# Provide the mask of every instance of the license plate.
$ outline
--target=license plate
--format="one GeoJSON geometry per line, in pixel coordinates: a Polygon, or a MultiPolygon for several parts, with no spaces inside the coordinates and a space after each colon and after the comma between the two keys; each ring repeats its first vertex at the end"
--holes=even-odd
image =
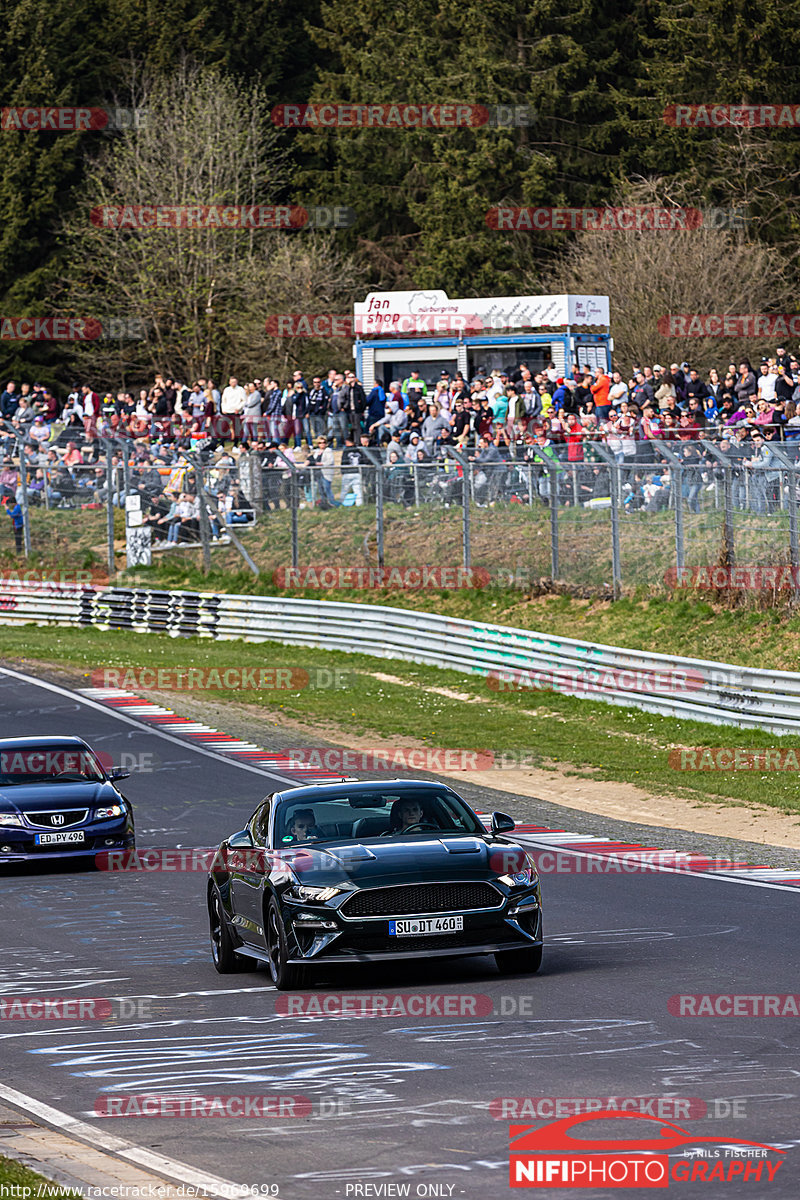
{"type": "Polygon", "coordinates": [[[442,934],[463,930],[463,916],[444,916],[446,917],[422,918],[403,920],[389,921],[389,932],[391,936],[406,936],[436,934],[442,934]]]}
{"type": "Polygon", "coordinates": [[[62,844],[82,844],[85,839],[83,831],[65,831],[63,832],[45,833],[35,835],[35,843],[39,845],[62,844]]]}

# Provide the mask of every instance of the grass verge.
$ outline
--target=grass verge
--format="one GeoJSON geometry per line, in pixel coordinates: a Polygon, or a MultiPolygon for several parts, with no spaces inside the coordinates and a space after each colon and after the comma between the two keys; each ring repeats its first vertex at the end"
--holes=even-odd
{"type": "MultiPolygon", "coordinates": [[[[424,743],[436,748],[486,750],[505,756],[510,767],[520,762],[544,770],[556,768],[585,778],[632,783],[653,795],[686,796],[699,802],[727,800],[747,806],[765,804],[787,814],[800,813],[796,773],[709,770],[682,771],[670,766],[669,755],[676,747],[743,747],[759,749],[796,746],[799,739],[653,715],[631,709],[549,692],[493,693],[484,678],[395,660],[273,644],[143,635],[126,631],[0,626],[0,657],[23,663],[45,663],[68,668],[88,687],[94,668],[200,668],[346,670],[341,687],[204,693],[214,700],[254,704],[279,722],[281,714],[307,722],[321,721],[357,737],[374,736],[378,747],[384,739],[424,743]]],[[[159,698],[181,712],[181,692],[159,698]]],[[[130,681],[132,691],[146,695],[130,681]]]]}
{"type": "Polygon", "coordinates": [[[0,1156],[0,1195],[14,1197],[18,1200],[82,1200],[79,1192],[62,1188],[14,1160],[0,1156]]]}

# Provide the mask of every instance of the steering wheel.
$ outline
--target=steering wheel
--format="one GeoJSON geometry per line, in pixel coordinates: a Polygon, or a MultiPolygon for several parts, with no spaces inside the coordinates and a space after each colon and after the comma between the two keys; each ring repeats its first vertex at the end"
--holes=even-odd
{"type": "Polygon", "coordinates": [[[406,833],[412,830],[421,830],[425,829],[430,830],[435,830],[439,827],[429,822],[418,822],[393,832],[406,833]]]}
{"type": "Polygon", "coordinates": [[[85,778],[80,772],[74,771],[63,771],[58,773],[53,777],[57,780],[60,779],[71,781],[79,781],[83,782],[85,778]]]}

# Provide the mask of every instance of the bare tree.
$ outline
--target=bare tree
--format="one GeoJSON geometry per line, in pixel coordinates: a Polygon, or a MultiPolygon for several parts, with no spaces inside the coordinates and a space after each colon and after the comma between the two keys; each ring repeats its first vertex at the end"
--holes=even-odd
{"type": "MultiPolygon", "coordinates": [[[[723,230],[704,223],[695,228],[663,230],[597,230],[577,233],[561,260],[541,282],[546,292],[610,295],[612,331],[615,343],[615,359],[622,366],[687,359],[700,368],[718,367],[768,348],[742,338],[670,336],[666,316],[689,314],[747,314],[792,312],[793,287],[784,252],[757,242],[749,225],[740,230],[723,230]]],[[[613,203],[619,206],[691,207],[697,200],[671,190],[662,180],[633,182],[613,203]]]]}
{"type": "Polygon", "coordinates": [[[263,327],[275,293],[287,298],[306,289],[302,281],[312,277],[328,298],[342,282],[337,301],[350,304],[358,278],[356,268],[311,230],[203,227],[130,228],[91,214],[123,207],[134,213],[139,206],[275,206],[287,186],[286,162],[269,119],[269,102],[258,87],[247,87],[212,70],[184,65],[172,77],[141,85],[141,102],[148,116],[143,127],[114,141],[89,165],[78,208],[65,220],[66,265],[56,301],[62,314],[95,318],[122,336],[76,346],[76,361],[115,386],[164,370],[184,380],[211,375],[218,379],[233,370],[244,375],[263,365],[268,348],[263,327]],[[144,337],[133,341],[128,335],[138,325],[144,337]]]}

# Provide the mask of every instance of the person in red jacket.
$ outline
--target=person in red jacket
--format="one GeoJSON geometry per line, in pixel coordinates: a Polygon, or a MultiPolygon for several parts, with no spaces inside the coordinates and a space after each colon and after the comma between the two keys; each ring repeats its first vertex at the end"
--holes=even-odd
{"type": "Polygon", "coordinates": [[[595,412],[600,423],[607,418],[611,408],[609,401],[609,393],[611,382],[610,378],[599,365],[595,370],[595,382],[591,386],[591,390],[595,403],[595,412]]]}
{"type": "Polygon", "coordinates": [[[569,413],[566,418],[565,438],[567,446],[567,461],[572,462],[582,462],[584,458],[583,442],[584,432],[576,413],[569,413]]]}

